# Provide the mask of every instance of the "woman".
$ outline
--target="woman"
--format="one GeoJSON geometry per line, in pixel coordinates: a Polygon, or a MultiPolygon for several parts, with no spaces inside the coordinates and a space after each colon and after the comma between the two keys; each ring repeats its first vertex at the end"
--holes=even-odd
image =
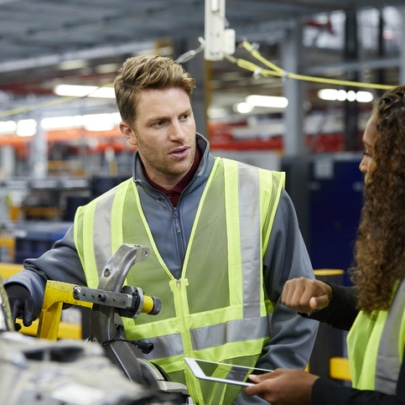
{"type": "Polygon", "coordinates": [[[344,287],[332,285],[316,280],[301,278],[288,281],[285,285],[281,302],[305,316],[325,322],[342,329],[349,330],[347,344],[353,387],[344,386],[300,370],[278,369],[271,373],[249,377],[256,384],[245,389],[246,395],[258,395],[275,405],[296,404],[328,405],[359,404],[405,404],[405,366],[404,357],[405,335],[405,163],[405,86],[401,85],[386,92],[375,105],[363,136],[365,151],[359,168],[365,175],[365,199],[355,247],[355,266],[350,270],[354,287],[344,287]]]}

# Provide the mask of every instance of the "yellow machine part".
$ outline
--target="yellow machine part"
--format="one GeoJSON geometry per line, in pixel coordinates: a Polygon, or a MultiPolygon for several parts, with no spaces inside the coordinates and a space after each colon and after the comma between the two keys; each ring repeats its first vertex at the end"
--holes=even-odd
{"type": "MultiPolygon", "coordinates": [[[[39,319],[33,322],[31,326],[25,327],[20,320],[16,320],[21,326],[20,332],[29,335],[51,340],[55,340],[64,338],[75,339],[82,339],[82,325],[73,323],[61,322],[62,309],[64,304],[91,308],[93,304],[88,302],[74,300],[73,293],[74,284],[65,283],[56,281],[48,281],[46,287],[43,305],[39,319]]],[[[339,380],[351,381],[348,359],[343,357],[332,357],[329,362],[330,368],[330,377],[339,380]]],[[[4,280],[22,270],[22,265],[18,264],[4,263],[0,263],[0,274],[4,280]]],[[[332,269],[319,269],[314,271],[316,276],[329,276],[342,274],[344,270],[332,269]]],[[[305,371],[310,371],[308,365],[305,371]]]]}
{"type": "Polygon", "coordinates": [[[349,362],[347,358],[341,357],[334,357],[330,358],[329,363],[330,377],[333,379],[348,381],[351,381],[351,375],[350,371],[349,362]]]}
{"type": "MultiPolygon", "coordinates": [[[[92,303],[76,300],[73,296],[73,288],[76,286],[73,284],[65,283],[51,280],[47,282],[46,287],[43,305],[39,319],[37,337],[51,340],[55,340],[60,337],[61,313],[62,315],[63,304],[66,304],[91,308],[93,304],[92,303]]],[[[70,324],[71,328],[67,328],[65,323],[65,332],[69,333],[71,338],[75,336],[80,339],[82,338],[81,333],[81,325],[76,325],[70,324]]],[[[66,338],[68,336],[62,336],[66,338]]]]}
{"type": "MultiPolygon", "coordinates": [[[[27,335],[45,338],[51,340],[55,340],[63,338],[76,339],[82,339],[82,325],[65,322],[61,322],[63,304],[67,304],[92,308],[92,303],[75,300],[73,297],[73,291],[74,285],[55,281],[48,281],[46,287],[43,306],[39,320],[34,321],[31,325],[27,327],[23,325],[20,319],[16,321],[21,327],[20,332],[27,335]]],[[[0,277],[5,280],[23,269],[23,264],[5,263],[0,263],[0,277]]]]}

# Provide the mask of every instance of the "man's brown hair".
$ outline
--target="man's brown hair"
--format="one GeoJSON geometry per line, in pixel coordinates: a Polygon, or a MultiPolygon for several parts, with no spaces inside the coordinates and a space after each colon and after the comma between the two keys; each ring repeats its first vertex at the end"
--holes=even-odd
{"type": "Polygon", "coordinates": [[[179,64],[171,58],[151,55],[149,56],[139,56],[128,58],[120,69],[114,82],[114,86],[117,106],[123,121],[130,123],[134,121],[136,116],[136,108],[140,93],[144,90],[151,89],[181,88],[191,97],[192,91],[195,86],[195,79],[179,64]]]}

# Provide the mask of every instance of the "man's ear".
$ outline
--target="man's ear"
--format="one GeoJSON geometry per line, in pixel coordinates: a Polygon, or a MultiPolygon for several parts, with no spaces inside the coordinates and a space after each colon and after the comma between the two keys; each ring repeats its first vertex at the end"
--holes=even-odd
{"type": "Polygon", "coordinates": [[[126,122],[122,121],[119,125],[119,128],[122,134],[127,140],[131,145],[137,145],[137,142],[136,137],[133,130],[132,129],[126,122]]]}

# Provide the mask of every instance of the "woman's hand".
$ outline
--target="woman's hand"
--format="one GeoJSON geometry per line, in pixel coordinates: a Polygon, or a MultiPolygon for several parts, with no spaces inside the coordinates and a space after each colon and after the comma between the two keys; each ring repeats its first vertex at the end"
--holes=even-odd
{"type": "Polygon", "coordinates": [[[308,373],[302,370],[284,369],[276,369],[275,371],[260,375],[251,375],[248,380],[256,384],[245,388],[245,395],[250,396],[257,395],[274,405],[306,405],[311,403],[312,389],[313,384],[319,377],[308,373]]]}
{"type": "Polygon", "coordinates": [[[332,289],[328,284],[318,280],[301,277],[289,280],[285,283],[280,301],[291,309],[301,313],[310,314],[312,311],[322,309],[328,306],[329,302],[332,297],[332,289]]]}

